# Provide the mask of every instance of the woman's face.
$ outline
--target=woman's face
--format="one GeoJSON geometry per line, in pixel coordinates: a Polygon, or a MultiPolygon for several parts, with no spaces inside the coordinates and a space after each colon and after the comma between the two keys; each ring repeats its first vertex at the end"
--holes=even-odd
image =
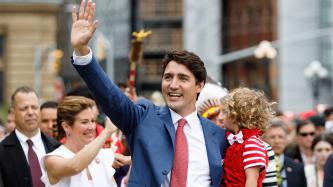
{"type": "Polygon", "coordinates": [[[316,158],[318,164],[322,166],[324,165],[328,157],[332,152],[333,150],[331,144],[325,141],[321,141],[317,143],[314,148],[314,154],[316,158]]]}
{"type": "Polygon", "coordinates": [[[89,143],[93,140],[94,140],[96,136],[96,132],[95,115],[92,108],[89,108],[82,111],[75,116],[75,120],[73,125],[74,126],[70,127],[69,137],[66,138],[74,138],[72,139],[78,143],[78,144],[83,146],[89,143]]]}

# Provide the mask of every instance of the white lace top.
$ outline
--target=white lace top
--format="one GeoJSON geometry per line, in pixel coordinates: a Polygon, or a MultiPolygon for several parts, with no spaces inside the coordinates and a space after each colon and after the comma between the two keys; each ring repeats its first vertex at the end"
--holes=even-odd
{"type": "Polygon", "coordinates": [[[94,160],[89,164],[88,168],[91,174],[92,180],[88,180],[88,176],[85,169],[79,174],[69,177],[62,178],[59,182],[53,185],[50,184],[45,169],[44,162],[44,158],[51,155],[60,156],[64,158],[71,158],[76,155],[64,146],[62,145],[52,152],[47,154],[42,158],[41,165],[43,169],[43,174],[41,179],[45,184],[46,187],[115,187],[117,186],[113,178],[115,171],[112,167],[112,164],[114,160],[114,152],[110,149],[101,149],[94,160]]]}

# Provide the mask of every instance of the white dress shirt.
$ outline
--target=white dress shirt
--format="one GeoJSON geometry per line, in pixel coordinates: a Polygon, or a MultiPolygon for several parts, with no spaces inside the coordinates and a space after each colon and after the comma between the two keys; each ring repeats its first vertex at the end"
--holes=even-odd
{"type": "MultiPolygon", "coordinates": [[[[187,180],[187,187],[206,187],[210,186],[211,182],[210,171],[205,140],[202,127],[196,110],[184,118],[187,122],[184,128],[184,132],[188,143],[189,153],[189,158],[187,180]]],[[[176,131],[178,127],[178,122],[182,117],[178,114],[170,109],[171,116],[174,126],[176,131]]],[[[170,177],[171,171],[166,179],[162,183],[161,187],[170,187],[170,177]]]]}
{"type": "MultiPolygon", "coordinates": [[[[198,116],[196,111],[195,111],[184,118],[188,121],[184,127],[184,132],[188,143],[189,151],[189,157],[187,183],[187,187],[209,187],[211,183],[210,171],[205,140],[202,127],[198,116]]],[[[73,56],[74,64],[79,65],[85,65],[89,64],[92,58],[92,52],[91,48],[89,54],[82,56],[77,56],[73,51],[73,56]]],[[[178,120],[182,118],[180,115],[170,109],[172,121],[176,130],[178,126],[178,120]]],[[[162,183],[161,187],[170,187],[170,172],[167,176],[162,183]]]]}
{"type": "Polygon", "coordinates": [[[38,131],[35,136],[34,136],[30,138],[26,137],[26,136],[16,129],[15,128],[15,133],[18,138],[20,143],[23,150],[28,163],[29,163],[28,156],[28,151],[29,147],[27,142],[25,142],[29,139],[32,140],[33,144],[32,149],[33,147],[34,152],[36,153],[40,164],[41,159],[46,153],[44,145],[42,140],[41,135],[40,129],[38,129],[38,131]]]}

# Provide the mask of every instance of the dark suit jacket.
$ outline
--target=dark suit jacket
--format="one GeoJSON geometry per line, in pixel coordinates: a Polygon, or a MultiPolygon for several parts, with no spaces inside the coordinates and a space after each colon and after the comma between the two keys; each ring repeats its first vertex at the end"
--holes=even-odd
{"type": "Polygon", "coordinates": [[[304,168],[303,164],[297,163],[290,158],[286,156],[285,155],[284,164],[284,168],[286,173],[287,179],[287,183],[288,187],[306,187],[307,185],[304,168]]]}
{"type": "MultiPolygon", "coordinates": [[[[170,112],[168,107],[159,107],[146,100],[143,100],[136,104],[130,101],[108,77],[101,68],[94,58],[89,64],[81,66],[75,64],[74,66],[87,85],[94,97],[101,106],[103,111],[107,114],[114,123],[126,136],[132,156],[132,166],[130,178],[128,184],[129,187],[139,186],[160,187],[162,182],[166,179],[167,175],[171,170],[173,162],[175,138],[175,129],[172,121],[170,112]]],[[[225,135],[225,131],[210,121],[201,117],[199,117],[203,130],[206,146],[206,150],[202,150],[202,154],[207,154],[209,163],[211,182],[212,186],[217,187],[221,185],[222,167],[222,160],[224,152],[226,148],[225,135]]]]}
{"type": "Polygon", "coordinates": [[[333,155],[331,155],[327,160],[325,165],[324,172],[324,178],[323,187],[333,187],[333,155]]]}
{"type": "Polygon", "coordinates": [[[297,144],[293,144],[293,145],[288,146],[285,151],[285,155],[292,159],[296,162],[304,164],[303,163],[303,162],[300,149],[298,145],[297,144]]]}
{"type": "Polygon", "coordinates": [[[0,169],[0,187],[4,187],[2,176],[2,173],[0,169]]]}
{"type": "MultiPolygon", "coordinates": [[[[0,171],[4,186],[5,187],[32,187],[32,181],[29,166],[23,150],[18,138],[14,132],[13,132],[3,140],[0,144],[0,171]]],[[[42,133],[42,138],[46,152],[47,153],[51,152],[61,144],[54,139],[47,136],[42,133]]]]}

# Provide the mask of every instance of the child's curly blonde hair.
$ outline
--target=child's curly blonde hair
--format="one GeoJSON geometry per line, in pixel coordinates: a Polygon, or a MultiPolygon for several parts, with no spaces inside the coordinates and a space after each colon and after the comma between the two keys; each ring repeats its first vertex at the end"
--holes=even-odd
{"type": "Polygon", "coordinates": [[[266,129],[266,127],[269,123],[272,118],[275,114],[272,109],[272,105],[276,103],[270,103],[267,99],[262,91],[258,91],[252,90],[248,88],[237,88],[230,93],[222,99],[222,105],[226,110],[228,117],[233,120],[238,125],[240,129],[246,128],[251,129],[257,129],[264,133],[266,129]]]}

